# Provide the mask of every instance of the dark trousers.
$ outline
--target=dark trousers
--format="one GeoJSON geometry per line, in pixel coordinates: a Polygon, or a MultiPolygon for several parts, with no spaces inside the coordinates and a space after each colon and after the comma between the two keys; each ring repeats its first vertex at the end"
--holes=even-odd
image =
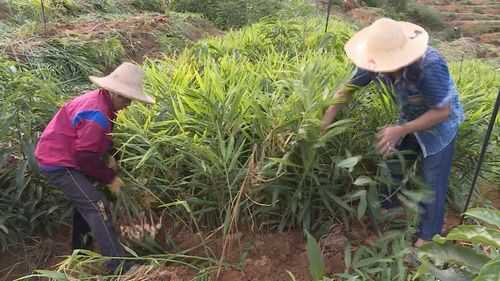
{"type": "MultiPolygon", "coordinates": [[[[97,189],[87,177],[74,169],[65,169],[52,172],[46,173],[49,183],[62,189],[66,198],[70,200],[74,208],[73,225],[73,234],[72,241],[74,249],[84,249],[90,246],[89,241],[83,238],[91,231],[100,249],[102,255],[113,257],[123,257],[125,254],[118,237],[113,227],[109,207],[109,202],[103,193],[97,189]]],[[[119,264],[119,260],[111,260],[107,265],[109,269],[114,270],[119,264]]]]}
{"type": "Polygon", "coordinates": [[[392,157],[385,161],[389,171],[392,182],[388,189],[385,189],[383,193],[384,197],[381,203],[382,207],[388,209],[401,206],[397,196],[397,190],[401,187],[406,171],[417,159],[421,154],[421,150],[417,140],[414,135],[407,135],[402,141],[396,148],[401,154],[402,158],[396,157],[392,157]]]}
{"type": "MultiPolygon", "coordinates": [[[[455,139],[439,152],[421,159],[421,164],[419,168],[419,172],[428,188],[434,193],[432,197],[420,203],[421,210],[417,234],[418,237],[424,240],[431,240],[435,234],[440,234],[443,226],[446,207],[446,200],[448,188],[448,181],[451,171],[455,139]]],[[[403,165],[409,165],[422,155],[417,139],[413,135],[409,135],[404,138],[401,144],[397,149],[401,151],[405,151],[404,162],[397,159],[391,159],[386,162],[391,174],[395,187],[399,187],[402,183],[404,175],[404,169],[403,165]]],[[[394,193],[385,197],[382,203],[383,207],[388,208],[393,207],[396,202],[394,193]]]]}
{"type": "Polygon", "coordinates": [[[90,235],[91,233],[91,229],[89,225],[82,215],[79,212],[76,208],[73,211],[73,216],[72,239],[72,246],[73,250],[76,249],[81,249],[92,250],[92,247],[91,247],[93,239],[90,235]]]}

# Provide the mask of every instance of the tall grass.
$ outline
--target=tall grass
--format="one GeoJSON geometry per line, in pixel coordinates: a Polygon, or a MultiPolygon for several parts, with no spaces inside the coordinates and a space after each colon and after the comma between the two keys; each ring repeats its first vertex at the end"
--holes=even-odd
{"type": "Polygon", "coordinates": [[[197,13],[202,15],[214,23],[220,28],[225,29],[239,28],[256,22],[263,18],[270,17],[275,17],[280,15],[292,13],[298,15],[303,15],[312,14],[314,10],[312,3],[302,0],[251,0],[247,1],[241,0],[173,0],[170,4],[170,8],[176,11],[197,13]]]}
{"type": "Polygon", "coordinates": [[[101,0],[11,0],[7,0],[4,5],[9,15],[8,19],[17,23],[36,22],[43,23],[43,13],[47,22],[55,22],[68,17],[77,17],[86,14],[107,14],[120,13],[125,14],[133,12],[142,12],[147,11],[164,13],[166,7],[166,1],[162,0],[150,0],[146,1],[142,0],[120,1],[101,0]]]}
{"type": "Polygon", "coordinates": [[[1,190],[0,199],[0,248],[4,249],[8,246],[40,230],[50,231],[58,219],[64,211],[60,193],[48,187],[38,175],[38,168],[33,153],[38,134],[54,112],[62,97],[57,95],[59,90],[55,83],[50,80],[37,78],[43,70],[32,71],[23,66],[7,60],[0,58],[0,89],[2,104],[1,103],[0,126],[2,133],[0,137],[0,186],[1,190]]]}
{"type": "MultiPolygon", "coordinates": [[[[353,67],[343,53],[343,45],[352,33],[351,26],[334,20],[326,34],[322,29],[322,20],[298,20],[268,20],[236,32],[229,33],[223,38],[202,41],[175,57],[145,62],[147,94],[154,95],[158,103],[150,107],[136,104],[118,116],[114,139],[128,183],[119,201],[132,216],[143,207],[135,195],[140,192],[148,192],[157,200],[155,208],[162,208],[197,231],[221,228],[226,236],[244,222],[255,229],[285,230],[291,228],[325,231],[331,222],[341,220],[348,226],[352,219],[362,220],[367,212],[377,208],[378,190],[387,187],[385,164],[372,146],[374,135],[380,126],[395,122],[397,109],[388,90],[369,86],[359,91],[349,108],[324,136],[320,134],[319,124],[324,108],[333,102],[332,92],[349,78],[353,67]]],[[[73,76],[79,79],[103,65],[75,54],[67,57],[83,64],[61,65],[67,53],[61,52],[63,59],[51,61],[51,55],[26,62],[29,67],[41,66],[41,73],[11,67],[11,63],[2,63],[2,93],[8,102],[2,104],[4,125],[8,132],[2,140],[2,149],[16,147],[16,151],[32,151],[19,149],[24,137],[29,135],[31,146],[36,136],[30,135],[48,121],[50,113],[42,108],[55,108],[62,98],[56,82],[41,81],[40,77],[61,77],[65,80],[73,76]],[[24,93],[34,93],[31,101],[24,93]]],[[[499,80],[492,70],[477,61],[451,66],[468,118],[461,129],[452,181],[454,201],[460,202],[459,193],[478,155],[481,138],[499,80]]],[[[351,263],[370,279],[369,267],[357,262],[368,258],[374,265],[388,246],[383,244],[376,252],[364,248],[351,263]]],[[[22,181],[29,173],[16,165],[10,171],[5,185],[15,194],[24,192],[22,181]]],[[[498,136],[496,130],[487,167],[497,166],[498,136]]],[[[18,158],[28,161],[33,155],[18,153],[18,158]]],[[[403,190],[407,198],[417,197],[413,191],[403,190]]],[[[484,176],[493,176],[499,171],[494,168],[484,176]]],[[[414,171],[410,169],[406,179],[411,182],[414,171]]],[[[48,212],[52,209],[40,206],[39,210],[48,212]]],[[[394,260],[401,259],[394,250],[394,260]]],[[[386,276],[377,271],[376,276],[386,276]]]]}
{"type": "MultiPolygon", "coordinates": [[[[451,72],[457,83],[457,86],[464,109],[466,119],[459,132],[457,141],[451,181],[450,194],[452,201],[459,211],[463,211],[463,207],[471,182],[472,172],[477,164],[480,151],[493,108],[494,102],[500,86],[500,74],[494,67],[477,60],[469,60],[462,62],[458,62],[451,64],[450,68],[451,72]]],[[[500,117],[496,120],[497,124],[493,130],[485,162],[481,165],[481,175],[482,179],[490,183],[496,183],[500,182],[500,129],[498,125],[500,117]]]]}
{"type": "Polygon", "coordinates": [[[45,15],[45,19],[50,21],[57,17],[61,17],[65,15],[75,15],[81,11],[79,5],[73,0],[47,0],[43,1],[35,0],[6,0],[6,6],[13,20],[17,22],[23,22],[27,20],[42,21],[43,12],[45,15]]]}
{"type": "MultiPolygon", "coordinates": [[[[114,135],[120,145],[119,152],[123,164],[136,176],[135,183],[150,190],[166,201],[181,199],[187,202],[202,225],[212,228],[222,224],[229,225],[237,201],[239,219],[265,228],[269,227],[281,230],[292,227],[321,228],[324,222],[347,217],[363,217],[367,206],[376,206],[378,188],[385,188],[387,182],[381,158],[375,152],[372,145],[375,132],[384,125],[396,122],[397,110],[387,89],[366,88],[360,91],[344,119],[335,123],[328,134],[321,136],[319,132],[319,120],[325,107],[332,102],[332,92],[348,78],[353,69],[341,49],[352,31],[345,23],[334,22],[329,33],[322,33],[320,21],[276,21],[261,22],[240,32],[230,33],[222,39],[214,39],[198,43],[175,59],[149,61],[146,65],[148,93],[155,96],[159,103],[149,109],[139,105],[118,118],[118,132],[114,135]]],[[[470,130],[483,130],[488,113],[488,102],[492,100],[496,81],[484,76],[474,83],[465,76],[457,81],[465,107],[469,117],[461,130],[454,170],[453,186],[466,186],[458,180],[469,175],[462,165],[472,165],[474,161],[460,159],[477,159],[478,152],[471,143],[481,143],[478,134],[471,135],[470,130]],[[477,98],[477,91],[489,93],[477,98]]],[[[475,71],[472,65],[465,64],[463,71],[475,71]]],[[[454,191],[452,198],[460,202],[454,191]]]]}
{"type": "MultiPolygon", "coordinates": [[[[240,32],[228,34],[224,39],[214,39],[199,43],[176,59],[149,62],[146,67],[148,92],[156,97],[158,104],[149,109],[139,105],[118,118],[119,130],[114,135],[120,145],[119,152],[123,165],[136,176],[136,183],[148,188],[166,201],[179,199],[187,201],[201,224],[211,228],[224,224],[228,226],[237,204],[241,220],[254,223],[259,227],[283,229],[294,227],[308,229],[320,227],[323,222],[344,216],[363,216],[367,208],[354,211],[353,206],[360,202],[365,205],[368,197],[365,187],[353,185],[358,176],[377,176],[378,156],[374,153],[363,124],[369,117],[369,112],[354,111],[353,118],[337,122],[327,135],[320,136],[319,120],[325,107],[332,102],[332,91],[344,82],[352,70],[342,49],[352,29],[344,23],[334,22],[329,33],[322,33],[320,21],[277,21],[260,23],[240,32]]],[[[387,98],[383,93],[371,98],[383,103],[387,98]]],[[[388,117],[390,108],[379,107],[381,114],[388,117]]],[[[374,121],[383,125],[382,119],[374,121]]]]}
{"type": "Polygon", "coordinates": [[[48,70],[43,74],[48,75],[52,78],[60,81],[67,91],[72,91],[74,86],[85,86],[89,84],[88,79],[88,75],[98,75],[103,72],[111,70],[118,65],[125,55],[125,50],[118,36],[109,36],[109,37],[97,40],[82,41],[68,38],[52,39],[43,42],[39,44],[23,46],[12,46],[17,49],[13,55],[20,62],[26,65],[31,69],[43,69],[48,70]]]}

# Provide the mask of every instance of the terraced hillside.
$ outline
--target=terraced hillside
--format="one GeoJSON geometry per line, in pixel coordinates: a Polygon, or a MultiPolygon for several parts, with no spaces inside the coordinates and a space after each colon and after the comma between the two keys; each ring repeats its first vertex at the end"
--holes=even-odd
{"type": "Polygon", "coordinates": [[[471,37],[480,43],[493,45],[497,56],[500,56],[500,1],[496,0],[418,0],[417,2],[431,6],[441,13],[446,23],[452,27],[458,27],[463,37],[471,37]]]}

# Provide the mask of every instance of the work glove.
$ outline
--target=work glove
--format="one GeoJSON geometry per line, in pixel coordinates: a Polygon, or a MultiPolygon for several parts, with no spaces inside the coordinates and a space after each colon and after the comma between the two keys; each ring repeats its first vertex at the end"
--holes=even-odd
{"type": "Polygon", "coordinates": [[[115,194],[119,193],[121,188],[124,184],[124,182],[117,176],[116,176],[111,183],[107,185],[109,190],[114,194],[115,194]]]}
{"type": "Polygon", "coordinates": [[[118,164],[116,160],[115,160],[113,156],[109,156],[107,160],[107,167],[111,168],[113,171],[117,172],[118,170],[118,164]]]}

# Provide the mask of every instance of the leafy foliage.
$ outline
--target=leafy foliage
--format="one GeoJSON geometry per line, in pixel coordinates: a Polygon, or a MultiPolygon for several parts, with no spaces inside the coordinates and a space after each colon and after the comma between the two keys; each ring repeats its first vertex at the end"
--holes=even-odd
{"type": "MultiPolygon", "coordinates": [[[[328,33],[323,33],[322,20],[283,20],[275,19],[300,15],[300,11],[281,6],[285,1],[248,1],[217,1],[218,5],[202,6],[211,1],[175,1],[175,9],[211,13],[220,26],[238,27],[278,12],[279,16],[218,39],[203,41],[174,58],[146,61],[145,68],[147,76],[146,91],[157,98],[158,103],[150,108],[137,104],[119,116],[114,137],[128,183],[118,201],[132,215],[142,208],[136,193],[147,192],[157,200],[155,208],[162,208],[196,229],[223,227],[225,236],[230,232],[234,221],[250,222],[261,228],[279,229],[298,228],[321,230],[335,220],[362,220],[369,211],[377,211],[379,196],[377,191],[390,185],[385,163],[373,149],[373,137],[378,128],[394,122],[397,115],[390,91],[370,86],[361,90],[341,120],[335,123],[325,135],[319,134],[319,120],[326,106],[334,102],[331,93],[349,77],[353,67],[344,55],[343,46],[352,33],[351,26],[334,20],[328,33]]],[[[7,132],[0,139],[1,158],[0,241],[2,248],[40,227],[50,228],[63,209],[57,189],[48,188],[38,176],[32,153],[36,137],[71,89],[85,86],[86,76],[116,65],[123,56],[124,48],[118,38],[109,38],[98,42],[49,41],[39,49],[29,50],[21,65],[2,59],[0,86],[2,98],[2,132],[7,132]]],[[[491,69],[477,62],[465,62],[452,68],[468,118],[461,129],[452,181],[452,200],[459,203],[478,155],[481,138],[498,82],[491,69]]],[[[409,277],[401,258],[406,252],[407,237],[399,233],[379,240],[374,247],[345,248],[347,271],[337,277],[349,280],[404,280],[409,277]]],[[[449,238],[497,245],[497,235],[488,228],[474,227],[457,229],[449,238]]],[[[408,167],[403,180],[411,185],[399,189],[402,200],[415,206],[421,195],[412,188],[420,184],[414,177],[416,167],[408,167]]],[[[483,176],[498,176],[498,136],[496,131],[483,176]]],[[[478,276],[491,276],[498,261],[487,261],[476,251],[473,267],[478,276]]],[[[111,1],[92,0],[85,3],[100,11],[109,11],[118,7],[111,1]]],[[[78,257],[61,267],[61,271],[78,270],[88,261],[85,257],[78,257]]],[[[163,1],[134,1],[138,6],[152,3],[151,9],[163,9],[163,1]]],[[[458,256],[456,249],[445,243],[437,250],[448,252],[446,256],[458,256]]],[[[450,273],[425,262],[427,269],[447,277],[450,273]]],[[[161,44],[177,49],[180,42],[167,38],[161,44]]],[[[316,266],[313,275],[319,279],[322,274],[321,266],[316,266]]],[[[51,276],[54,272],[40,271],[40,276],[51,276]]],[[[27,12],[40,13],[32,7],[25,7],[27,12]]],[[[311,241],[310,252],[319,252],[311,241]]],[[[65,7],[55,13],[66,13],[65,7]]]]}
{"type": "Polygon", "coordinates": [[[466,213],[469,217],[473,217],[492,226],[470,225],[461,225],[451,230],[449,234],[445,237],[435,236],[434,242],[423,246],[419,251],[419,256],[423,263],[420,267],[415,278],[429,274],[442,281],[455,280],[470,280],[477,281],[498,280],[500,277],[498,267],[500,260],[500,223],[500,211],[493,209],[476,208],[471,210],[466,213]],[[445,270],[441,268],[446,264],[451,265],[449,269],[445,270]],[[459,241],[460,244],[454,244],[449,241],[459,241]],[[431,264],[432,261],[435,265],[431,264]]]}
{"type": "MultiPolygon", "coordinates": [[[[455,156],[452,169],[452,177],[450,177],[450,191],[449,195],[455,208],[461,211],[465,202],[465,197],[468,193],[470,188],[473,172],[476,167],[480,151],[493,108],[494,101],[500,84],[500,78],[493,67],[476,60],[471,60],[462,62],[451,64],[450,69],[452,75],[456,83],[466,118],[459,131],[455,149],[455,156]]],[[[484,163],[482,165],[480,175],[482,179],[492,182],[500,182],[500,164],[497,159],[500,159],[500,131],[497,126],[493,131],[484,163]]]]}
{"type": "Polygon", "coordinates": [[[306,232],[307,240],[307,244],[306,246],[309,263],[309,269],[314,281],[318,281],[323,280],[325,273],[325,266],[323,258],[321,254],[321,250],[318,243],[312,235],[306,232]]]}
{"type": "Polygon", "coordinates": [[[225,0],[221,1],[215,0],[173,0],[171,6],[173,10],[181,12],[191,12],[201,14],[220,27],[226,29],[237,28],[254,23],[265,17],[274,17],[280,13],[293,11],[302,13],[302,15],[312,11],[310,3],[305,5],[306,1],[296,0],[252,0],[248,1],[244,0],[225,0]]]}
{"type": "Polygon", "coordinates": [[[61,98],[56,95],[58,89],[52,81],[42,80],[36,76],[43,74],[33,72],[20,65],[4,59],[0,59],[0,90],[2,97],[0,126],[3,132],[0,138],[0,187],[2,191],[0,195],[0,247],[4,248],[17,241],[32,234],[36,230],[50,230],[53,225],[48,222],[55,221],[62,213],[60,194],[55,190],[47,186],[39,176],[38,169],[33,153],[35,143],[42,125],[47,122],[61,98]]]}
{"type": "MultiPolygon", "coordinates": [[[[263,224],[283,229],[297,225],[309,229],[321,221],[339,215],[335,202],[350,202],[342,204],[343,211],[351,211],[349,204],[367,199],[356,195],[365,188],[351,184],[363,171],[356,168],[362,163],[359,156],[346,152],[348,141],[340,136],[352,137],[355,132],[352,120],[338,121],[325,136],[319,136],[319,117],[331,98],[330,92],[351,70],[342,51],[343,42],[348,38],[349,28],[338,21],[331,26],[334,33],[321,34],[316,20],[305,24],[291,20],[260,23],[240,33],[229,34],[224,41],[216,39],[198,44],[177,59],[150,63],[147,70],[149,91],[160,102],[149,111],[139,104],[125,115],[119,115],[119,130],[114,136],[122,145],[119,150],[123,165],[136,175],[136,184],[146,186],[166,202],[178,199],[187,201],[199,220],[212,227],[225,222],[230,215],[228,206],[242,191],[244,198],[239,205],[244,220],[254,217],[263,224]]],[[[369,163],[371,157],[378,157],[373,153],[364,160],[369,163]]]]}
{"type": "Polygon", "coordinates": [[[68,91],[72,90],[71,87],[77,85],[84,85],[88,84],[88,75],[97,75],[103,71],[116,67],[124,56],[125,51],[119,38],[111,36],[111,37],[98,40],[83,41],[68,39],[52,39],[42,43],[42,45],[26,48],[19,50],[21,53],[22,62],[27,65],[32,69],[42,68],[48,71],[44,74],[60,81],[69,87],[68,91]]]}

